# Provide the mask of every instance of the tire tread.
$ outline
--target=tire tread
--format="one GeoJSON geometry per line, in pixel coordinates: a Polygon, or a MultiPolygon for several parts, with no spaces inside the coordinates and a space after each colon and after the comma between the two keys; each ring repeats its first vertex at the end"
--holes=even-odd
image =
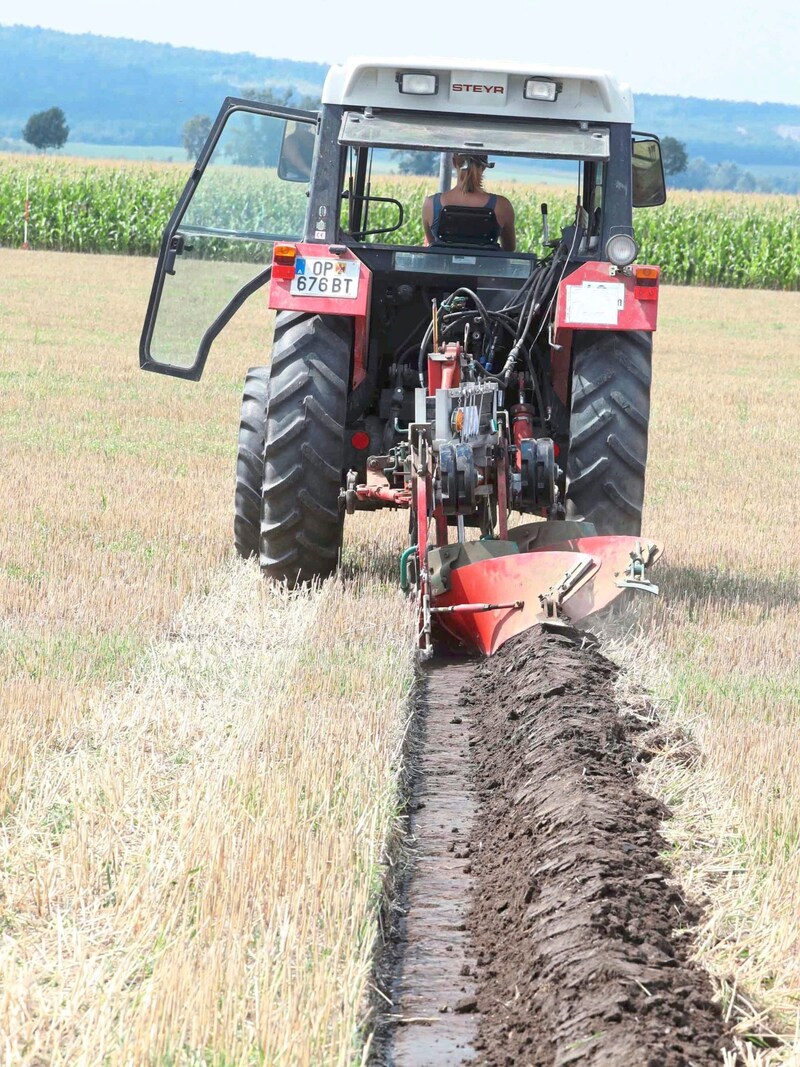
{"type": "Polygon", "coordinates": [[[585,520],[594,523],[599,534],[640,534],[645,484],[650,406],[652,334],[642,331],[578,331],[573,337],[573,380],[570,425],[570,443],[567,462],[566,514],[568,519],[585,520]]]}
{"type": "Polygon", "coordinates": [[[234,544],[237,554],[244,559],[258,555],[259,547],[262,472],[263,464],[267,401],[269,385],[269,368],[264,365],[249,368],[246,376],[243,392],[238,442],[236,481],[234,500],[234,544]]]}
{"type": "Polygon", "coordinates": [[[341,545],[343,516],[339,504],[344,456],[344,438],[351,353],[352,326],[349,317],[315,315],[286,311],[276,316],[261,493],[260,562],[266,576],[287,581],[290,585],[330,575],[336,569],[341,545]]]}

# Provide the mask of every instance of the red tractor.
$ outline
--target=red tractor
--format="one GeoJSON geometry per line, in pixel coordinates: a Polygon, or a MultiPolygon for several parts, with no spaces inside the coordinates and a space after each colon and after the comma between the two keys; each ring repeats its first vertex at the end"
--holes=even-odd
{"type": "Polygon", "coordinates": [[[265,575],[292,583],[330,575],[338,566],[345,516],[359,509],[409,508],[411,541],[401,561],[402,582],[419,597],[421,648],[430,651],[433,623],[489,654],[513,634],[537,623],[564,624],[598,611],[627,588],[657,591],[646,575],[661,549],[641,536],[648,431],[652,341],[657,319],[659,267],[638,264],[631,209],[665,202],[659,140],[632,131],[633,109],[629,89],[602,72],[454,62],[365,60],[330,69],[318,113],[226,98],[165,233],[140,347],[142,368],[197,381],[215,338],[247,298],[269,281],[269,306],[277,311],[270,364],[249,370],[243,395],[235,500],[234,540],[240,556],[258,555],[265,575]],[[438,190],[450,189],[452,154],[489,156],[515,185],[518,213],[526,182],[550,177],[570,184],[571,207],[551,238],[547,205],[541,207],[541,230],[523,251],[502,251],[487,208],[443,207],[434,243],[423,243],[420,213],[424,179],[391,180],[391,171],[439,168],[438,190]],[[510,513],[530,518],[509,529],[510,513]]]}

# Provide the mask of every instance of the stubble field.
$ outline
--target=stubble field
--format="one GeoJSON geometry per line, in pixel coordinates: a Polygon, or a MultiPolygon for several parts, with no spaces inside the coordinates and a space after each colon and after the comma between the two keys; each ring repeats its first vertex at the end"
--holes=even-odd
{"type": "MultiPolygon", "coordinates": [[[[403,542],[403,524],[381,515],[350,530],[344,578],[297,596],[269,587],[230,554],[233,474],[240,384],[248,364],[267,360],[268,311],[257,296],[194,385],[139,373],[135,349],[153,267],[148,260],[6,251],[0,253],[0,427],[4,460],[0,477],[0,763],[1,831],[0,1027],[6,1063],[358,1063],[384,844],[396,813],[396,784],[413,674],[411,616],[394,583],[394,564],[403,542]]],[[[758,1053],[764,1062],[792,1061],[800,1000],[800,947],[796,932],[800,878],[800,670],[797,656],[800,538],[793,509],[800,448],[800,294],[665,288],[656,347],[646,530],[667,543],[660,601],[643,606],[626,635],[608,634],[609,646],[691,736],[652,761],[650,779],[673,806],[674,857],[681,878],[712,901],[700,948],[744,1030],[779,1034],[784,1048],[758,1053]]]]}
{"type": "MultiPolygon", "coordinates": [[[[141,260],[3,253],[1,421],[3,445],[0,553],[0,766],[2,770],[0,1013],[3,1058],[8,1064],[143,1063],[350,1063],[359,1045],[358,1028],[376,928],[381,853],[396,811],[395,781],[406,720],[413,659],[408,608],[362,528],[349,536],[346,580],[292,596],[261,583],[256,566],[230,559],[232,492],[240,381],[247,364],[266,352],[267,312],[261,307],[239,324],[198,390],[139,372],[135,341],[152,265],[141,260]]],[[[390,523],[382,542],[393,563],[401,543],[390,523]]]]}

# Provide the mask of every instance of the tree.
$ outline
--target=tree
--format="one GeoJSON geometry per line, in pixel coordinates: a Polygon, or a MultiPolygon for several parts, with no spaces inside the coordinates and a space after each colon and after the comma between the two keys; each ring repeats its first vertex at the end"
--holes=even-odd
{"type": "Polygon", "coordinates": [[[710,177],[709,186],[711,189],[724,191],[735,189],[738,182],[741,176],[741,171],[738,165],[732,161],[723,161],[714,168],[710,177]]]}
{"type": "Polygon", "coordinates": [[[673,137],[667,136],[661,140],[662,157],[665,175],[675,175],[685,171],[688,163],[688,156],[685,144],[673,137]]]}
{"type": "Polygon", "coordinates": [[[228,120],[223,136],[225,140],[224,151],[236,165],[246,166],[275,167],[278,163],[285,123],[281,120],[273,117],[266,118],[250,113],[238,112],[228,120]]]}
{"type": "MultiPolygon", "coordinates": [[[[249,113],[238,113],[227,122],[225,133],[227,142],[225,151],[236,165],[274,167],[278,163],[284,129],[283,121],[275,118],[267,119],[249,113]]],[[[244,88],[242,94],[244,98],[266,104],[273,104],[285,107],[293,106],[293,90],[289,88],[278,89],[267,87],[262,89],[244,88]]]]}
{"type": "Polygon", "coordinates": [[[66,118],[63,110],[55,106],[45,111],[34,113],[28,120],[22,132],[23,140],[40,150],[51,148],[60,149],[66,143],[69,133],[69,128],[66,124],[66,118]]]}
{"type": "Polygon", "coordinates": [[[434,175],[438,173],[440,153],[434,152],[406,151],[397,151],[392,154],[398,161],[398,170],[403,174],[422,176],[434,175]]]}
{"type": "Polygon", "coordinates": [[[199,154],[211,128],[212,123],[210,117],[206,115],[195,115],[186,121],[182,130],[182,142],[187,154],[187,159],[196,159],[199,154]]]}
{"type": "Polygon", "coordinates": [[[712,166],[702,157],[694,157],[688,165],[685,175],[687,180],[680,183],[689,189],[701,190],[707,188],[712,174],[712,166]]]}

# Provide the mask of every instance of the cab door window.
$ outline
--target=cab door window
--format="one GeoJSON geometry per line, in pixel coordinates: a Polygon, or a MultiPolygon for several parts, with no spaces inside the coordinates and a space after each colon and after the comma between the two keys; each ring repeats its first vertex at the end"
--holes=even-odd
{"type": "Polygon", "coordinates": [[[238,293],[255,281],[270,265],[274,240],[300,240],[305,232],[310,166],[282,166],[282,148],[302,124],[304,133],[303,150],[306,163],[315,141],[316,114],[229,99],[216,121],[165,233],[140,351],[142,366],[181,377],[200,378],[207,353],[204,341],[208,331],[238,293]],[[287,138],[287,124],[293,125],[287,138]]]}

